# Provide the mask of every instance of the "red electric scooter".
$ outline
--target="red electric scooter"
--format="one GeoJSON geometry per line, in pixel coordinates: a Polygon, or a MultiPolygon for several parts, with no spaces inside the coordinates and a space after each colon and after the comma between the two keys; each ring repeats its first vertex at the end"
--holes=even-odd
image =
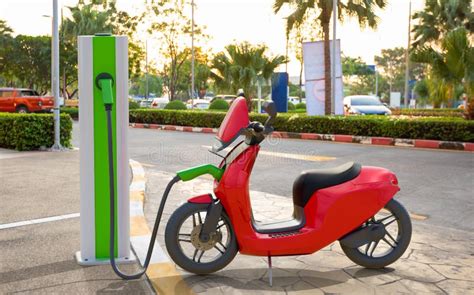
{"type": "Polygon", "coordinates": [[[250,123],[245,99],[241,97],[234,101],[223,122],[217,135],[218,142],[211,151],[217,153],[224,150],[243,135],[246,139],[237,144],[227,153],[219,167],[206,165],[177,172],[180,180],[187,181],[204,174],[211,174],[215,179],[213,193],[191,198],[171,215],[166,228],[165,241],[169,255],[182,268],[195,274],[207,274],[220,270],[230,263],[238,252],[242,254],[268,257],[270,271],[272,256],[304,255],[313,253],[338,240],[346,256],[357,264],[369,268],[382,268],[392,263],[402,256],[410,243],[412,227],[409,215],[403,206],[392,197],[399,191],[397,178],[391,171],[382,168],[362,166],[356,163],[348,163],[335,168],[310,170],[302,173],[295,181],[293,187],[293,216],[288,220],[265,223],[255,221],[252,212],[249,194],[249,179],[262,141],[273,131],[272,124],[277,114],[274,103],[266,103],[264,108],[269,117],[265,124],[254,122],[250,123]]]}

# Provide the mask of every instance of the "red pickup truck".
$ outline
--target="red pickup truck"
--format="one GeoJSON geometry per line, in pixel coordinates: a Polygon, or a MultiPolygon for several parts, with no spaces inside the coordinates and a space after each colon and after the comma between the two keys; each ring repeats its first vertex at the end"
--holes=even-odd
{"type": "Polygon", "coordinates": [[[53,97],[40,96],[35,90],[19,88],[0,88],[0,112],[16,112],[20,113],[37,112],[51,112],[54,107],[54,101],[53,97]]]}

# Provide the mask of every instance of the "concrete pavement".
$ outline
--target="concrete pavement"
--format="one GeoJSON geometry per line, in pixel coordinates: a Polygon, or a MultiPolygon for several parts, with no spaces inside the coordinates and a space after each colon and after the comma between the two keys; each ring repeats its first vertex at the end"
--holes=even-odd
{"type": "MultiPolygon", "coordinates": [[[[16,227],[0,229],[0,294],[22,293],[33,294],[82,294],[105,293],[142,294],[154,293],[145,278],[134,281],[123,281],[116,276],[109,265],[87,267],[82,267],[77,264],[73,256],[80,247],[80,223],[77,217],[60,219],[66,214],[79,213],[79,153],[75,151],[57,153],[45,152],[33,152],[21,153],[12,151],[0,150],[0,201],[0,225],[24,222],[16,227]],[[27,221],[40,219],[59,215],[59,220],[29,225],[27,221]]],[[[121,266],[124,271],[135,272],[135,267],[131,265],[121,266]]]]}

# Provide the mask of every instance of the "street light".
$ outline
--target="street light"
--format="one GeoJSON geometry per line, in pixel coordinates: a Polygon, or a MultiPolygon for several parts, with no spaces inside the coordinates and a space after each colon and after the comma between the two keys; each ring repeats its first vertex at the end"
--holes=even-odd
{"type": "Polygon", "coordinates": [[[406,51],[405,56],[406,60],[405,79],[404,103],[404,107],[408,109],[408,104],[409,84],[409,75],[410,77],[409,68],[410,64],[409,55],[411,39],[411,0],[409,2],[409,10],[408,31],[408,42],[406,51]]]}
{"type": "MultiPolygon", "coordinates": [[[[51,49],[51,80],[52,94],[54,98],[54,107],[53,111],[54,115],[54,143],[50,150],[54,151],[59,151],[64,150],[60,142],[60,121],[59,98],[59,41],[58,0],[53,0],[52,28],[51,49]]],[[[45,17],[52,17],[50,16],[42,15],[45,17]]]]}
{"type": "Polygon", "coordinates": [[[191,74],[192,78],[191,93],[191,108],[194,109],[194,100],[195,80],[195,58],[194,39],[194,0],[191,1],[192,11],[192,28],[191,32],[192,36],[192,49],[191,74]]]}
{"type": "Polygon", "coordinates": [[[337,15],[337,0],[333,0],[333,39],[332,46],[333,44],[332,51],[332,68],[331,66],[332,74],[332,85],[331,110],[331,115],[334,115],[335,113],[336,90],[336,37],[337,15]]]}

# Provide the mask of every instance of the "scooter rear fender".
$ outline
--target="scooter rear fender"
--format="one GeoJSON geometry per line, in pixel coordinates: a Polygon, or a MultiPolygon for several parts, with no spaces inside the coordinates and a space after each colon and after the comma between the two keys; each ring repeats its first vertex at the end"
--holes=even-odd
{"type": "Polygon", "coordinates": [[[212,202],[212,198],[210,194],[206,194],[204,195],[196,196],[189,199],[188,200],[189,203],[200,204],[211,204],[212,202]]]}

